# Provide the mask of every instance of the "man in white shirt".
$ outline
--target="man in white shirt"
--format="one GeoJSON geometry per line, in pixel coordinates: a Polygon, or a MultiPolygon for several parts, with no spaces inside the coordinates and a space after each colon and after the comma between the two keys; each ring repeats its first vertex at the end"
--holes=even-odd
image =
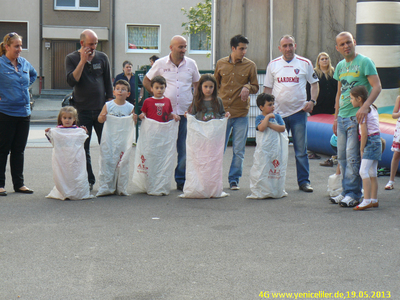
{"type": "Polygon", "coordinates": [[[177,189],[182,191],[185,182],[186,160],[186,145],[187,123],[187,119],[183,117],[185,111],[187,111],[193,99],[192,88],[196,90],[200,76],[196,62],[192,59],[185,57],[187,46],[187,42],[184,37],[177,35],[171,39],[170,47],[171,53],[168,55],[157,60],[153,65],[144,78],[143,83],[144,86],[150,93],[151,89],[150,83],[151,79],[158,75],[163,76],[167,82],[166,90],[164,95],[171,100],[173,112],[181,117],[179,128],[177,144],[178,158],[178,164],[175,170],[175,180],[177,184],[177,189]]]}
{"type": "Polygon", "coordinates": [[[314,71],[311,61],[295,54],[296,45],[294,37],[289,35],[285,35],[280,39],[279,48],[282,56],[273,60],[268,64],[266,74],[264,85],[264,93],[275,95],[275,112],[281,115],[285,123],[287,131],[291,130],[292,134],[296,160],[297,178],[299,189],[308,192],[313,192],[309,178],[309,165],[307,153],[307,134],[306,130],[307,116],[315,106],[319,91],[318,83],[318,79],[314,71]],[[307,102],[306,86],[307,80],[311,86],[311,100],[307,102]]]}

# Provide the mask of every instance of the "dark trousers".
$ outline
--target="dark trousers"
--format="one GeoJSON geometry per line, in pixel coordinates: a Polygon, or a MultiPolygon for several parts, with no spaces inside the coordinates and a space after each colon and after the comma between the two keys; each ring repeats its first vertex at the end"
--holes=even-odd
{"type": "Polygon", "coordinates": [[[0,113],[0,187],[5,187],[5,174],[8,155],[10,154],[10,166],[12,179],[14,190],[16,190],[24,186],[23,170],[24,162],[24,152],[27,142],[30,124],[30,116],[24,117],[15,117],[0,113]]]}
{"type": "Polygon", "coordinates": [[[98,142],[100,145],[103,126],[103,123],[98,123],[98,117],[101,111],[102,110],[85,110],[83,111],[78,111],[79,126],[84,126],[87,128],[89,137],[85,142],[84,147],[86,155],[87,170],[88,174],[88,179],[89,183],[94,184],[95,182],[95,177],[92,169],[90,151],[90,144],[92,133],[93,127],[95,131],[98,139],[98,142]]]}
{"type": "Polygon", "coordinates": [[[179,185],[184,185],[185,181],[186,163],[186,148],[187,126],[187,118],[184,117],[184,115],[180,115],[181,120],[179,121],[179,125],[177,143],[177,151],[178,153],[177,166],[175,170],[175,180],[178,186],[179,185]]]}

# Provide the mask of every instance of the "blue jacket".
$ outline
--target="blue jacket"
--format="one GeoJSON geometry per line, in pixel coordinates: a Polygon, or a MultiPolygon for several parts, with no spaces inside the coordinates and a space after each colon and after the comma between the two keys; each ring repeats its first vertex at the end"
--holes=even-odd
{"type": "Polygon", "coordinates": [[[18,66],[18,73],[15,69],[14,66],[8,58],[4,54],[0,58],[0,112],[10,116],[21,117],[25,117],[31,114],[30,106],[29,87],[37,78],[37,72],[33,67],[26,59],[21,57],[17,58],[18,66]]]}

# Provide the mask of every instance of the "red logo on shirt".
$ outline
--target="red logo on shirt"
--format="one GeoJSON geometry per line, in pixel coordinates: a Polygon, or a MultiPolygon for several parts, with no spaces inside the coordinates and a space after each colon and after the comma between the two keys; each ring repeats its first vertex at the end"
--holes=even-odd
{"type": "Polygon", "coordinates": [[[299,77],[295,76],[296,77],[278,77],[277,79],[279,83],[288,82],[300,83],[299,82],[299,77]]]}
{"type": "Polygon", "coordinates": [[[155,103],[155,105],[157,109],[157,115],[160,116],[162,115],[162,111],[163,107],[165,104],[166,103],[155,103]]]}

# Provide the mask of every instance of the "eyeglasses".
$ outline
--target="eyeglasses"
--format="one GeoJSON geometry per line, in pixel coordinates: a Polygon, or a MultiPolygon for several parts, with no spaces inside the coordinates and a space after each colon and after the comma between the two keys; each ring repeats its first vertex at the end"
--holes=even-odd
{"type": "Polygon", "coordinates": [[[12,33],[9,33],[7,38],[6,41],[7,43],[8,41],[8,40],[17,35],[19,35],[15,32],[10,32],[12,33]]]}

